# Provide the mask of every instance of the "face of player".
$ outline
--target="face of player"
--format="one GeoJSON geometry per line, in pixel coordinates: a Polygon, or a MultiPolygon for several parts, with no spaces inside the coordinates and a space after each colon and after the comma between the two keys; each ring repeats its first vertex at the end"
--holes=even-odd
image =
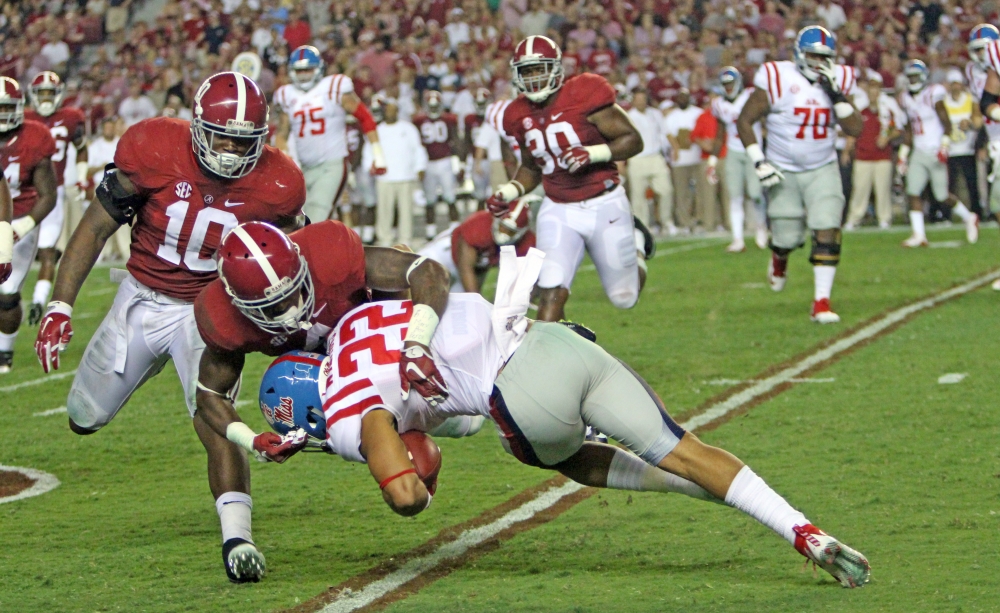
{"type": "Polygon", "coordinates": [[[908,74],[908,80],[910,87],[910,91],[918,91],[922,84],[921,75],[917,74],[908,74]]]}
{"type": "Polygon", "coordinates": [[[211,149],[215,152],[221,154],[230,154],[238,156],[245,156],[250,149],[255,144],[255,139],[234,137],[222,134],[213,134],[211,149]]]}
{"type": "Polygon", "coordinates": [[[527,88],[532,92],[541,90],[548,83],[549,69],[548,65],[543,63],[526,66],[519,69],[519,73],[527,88]]]}
{"type": "Polygon", "coordinates": [[[45,103],[54,103],[56,98],[56,92],[50,89],[41,89],[36,91],[35,97],[40,104],[45,103]]]}
{"type": "Polygon", "coordinates": [[[273,321],[282,321],[294,319],[299,319],[303,313],[303,305],[305,302],[303,294],[307,290],[304,287],[297,292],[294,292],[283,300],[269,307],[262,309],[262,314],[269,319],[273,321]]]}
{"type": "Polygon", "coordinates": [[[809,52],[805,52],[806,64],[814,70],[828,66],[832,61],[830,57],[825,55],[809,52]]]}
{"type": "Polygon", "coordinates": [[[307,83],[312,81],[316,76],[318,69],[312,68],[308,68],[304,69],[297,69],[294,71],[297,82],[302,83],[307,83]]]}
{"type": "Polygon", "coordinates": [[[725,93],[725,98],[732,100],[735,96],[737,85],[735,80],[733,80],[723,84],[723,88],[725,93]]]}

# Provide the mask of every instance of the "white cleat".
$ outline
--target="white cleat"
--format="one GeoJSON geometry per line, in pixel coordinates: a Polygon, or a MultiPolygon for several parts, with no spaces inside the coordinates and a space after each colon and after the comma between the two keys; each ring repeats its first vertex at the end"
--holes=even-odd
{"type": "Polygon", "coordinates": [[[746,246],[742,238],[734,241],[726,248],[726,252],[731,253],[740,253],[746,251],[746,246]]]}
{"type": "Polygon", "coordinates": [[[992,289],[998,291],[1000,291],[1000,279],[998,279],[991,284],[992,289]]]}
{"type": "Polygon", "coordinates": [[[755,241],[758,248],[763,249],[767,248],[768,242],[768,232],[766,228],[758,228],[756,232],[755,241]]]}
{"type": "Polygon", "coordinates": [[[832,311],[829,300],[830,299],[824,298],[819,300],[814,301],[811,317],[812,321],[823,324],[839,323],[840,319],[839,315],[832,311]]]}
{"type": "Polygon", "coordinates": [[[972,213],[969,218],[965,221],[967,240],[969,244],[974,244],[978,241],[979,233],[979,219],[978,214],[972,213]]]}
{"type": "Polygon", "coordinates": [[[794,547],[805,557],[828,572],[846,588],[863,587],[870,579],[870,564],[863,554],[849,547],[811,524],[793,528],[796,535],[794,547]]]}
{"type": "Polygon", "coordinates": [[[769,262],[767,272],[767,279],[770,287],[773,291],[778,292],[782,291],[787,280],[786,275],[787,259],[781,259],[772,253],[772,256],[769,262]]]}
{"type": "Polygon", "coordinates": [[[926,238],[916,236],[912,236],[907,239],[903,241],[901,245],[905,248],[915,248],[928,247],[928,242],[926,238]]]}

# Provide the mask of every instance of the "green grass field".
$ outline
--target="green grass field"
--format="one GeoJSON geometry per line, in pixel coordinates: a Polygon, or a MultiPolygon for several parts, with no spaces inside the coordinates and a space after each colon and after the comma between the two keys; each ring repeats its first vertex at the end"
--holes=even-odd
{"type": "MultiPolygon", "coordinates": [[[[820,526],[864,552],[873,564],[873,582],[863,590],[843,590],[821,570],[818,579],[784,541],[735,510],[678,496],[601,491],[539,528],[524,533],[387,609],[394,612],[411,611],[1000,611],[1000,422],[995,413],[996,294],[987,287],[928,311],[811,376],[835,381],[800,383],[702,437],[737,454],[820,526]],[[946,373],[968,373],[957,385],[938,384],[946,373]]],[[[0,612],[63,611],[275,611],[295,606],[552,476],[520,464],[503,452],[490,428],[467,440],[443,440],[444,468],[432,508],[414,519],[398,518],[387,509],[365,467],[318,454],[301,455],[284,465],[253,465],[254,537],[267,556],[270,574],[260,585],[230,586],[221,567],[219,525],[205,476],[205,456],[187,419],[175,373],[170,366],[137,393],[109,427],[90,437],[71,434],[64,414],[36,418],[32,414],[64,405],[70,378],[3,393],[1,464],[36,468],[56,474],[63,485],[42,496],[0,506],[0,527],[7,545],[0,550],[0,612]]],[[[991,270],[1000,259],[1000,233],[987,229],[978,245],[906,252],[898,247],[903,234],[848,233],[832,302],[844,322],[824,328],[808,321],[813,279],[803,251],[794,255],[787,290],[777,295],[764,287],[765,254],[754,249],[736,257],[722,252],[724,242],[705,240],[703,248],[665,253],[650,262],[650,280],[638,307],[622,313],[609,305],[593,271],[580,272],[567,314],[597,330],[600,343],[644,374],[674,414],[684,415],[727,388],[719,380],[746,380],[878,314],[991,270]]],[[[114,297],[106,268],[94,271],[75,310],[76,335],[62,367],[71,370],[114,297]]],[[[14,372],[0,381],[4,387],[43,376],[31,349],[35,329],[25,328],[19,340],[14,372]]],[[[253,398],[266,358],[249,360],[243,397],[253,398]]],[[[264,429],[264,420],[251,404],[240,411],[253,428],[264,429]]],[[[932,233],[933,241],[959,241],[957,230],[932,233]]],[[[665,243],[662,250],[696,243],[665,243]]]]}

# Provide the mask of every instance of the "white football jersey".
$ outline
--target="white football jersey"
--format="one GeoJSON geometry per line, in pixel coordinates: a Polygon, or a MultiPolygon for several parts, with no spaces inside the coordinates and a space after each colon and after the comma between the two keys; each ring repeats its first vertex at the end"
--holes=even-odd
{"type": "MultiPolygon", "coordinates": [[[[726,125],[727,137],[726,143],[728,151],[744,152],[745,148],[738,134],[736,122],[750,95],[755,91],[753,87],[746,87],[732,102],[722,96],[714,98],[711,104],[711,113],[726,125]]],[[[759,121],[752,126],[758,143],[762,142],[762,128],[759,121]]]]}
{"type": "Polygon", "coordinates": [[[346,112],[341,105],[342,96],[353,91],[353,82],[349,77],[342,75],[328,75],[307,91],[302,91],[290,83],[281,87],[274,93],[274,102],[290,119],[290,136],[294,143],[298,159],[303,167],[312,167],[324,162],[346,158],[348,154],[346,139],[346,112]]]}
{"type": "MultiPolygon", "coordinates": [[[[790,60],[764,63],[758,70],[753,81],[754,86],[767,92],[771,110],[765,120],[768,134],[766,156],[769,162],[782,169],[794,172],[813,170],[837,160],[835,123],[836,119],[831,101],[820,85],[811,83],[790,60]]],[[[835,68],[836,78],[843,93],[849,98],[853,95],[856,82],[856,69],[837,64],[835,68]]]]}
{"type": "Polygon", "coordinates": [[[936,109],[936,104],[944,99],[947,93],[945,87],[940,84],[929,84],[916,94],[904,90],[900,101],[913,135],[913,148],[930,153],[936,153],[941,147],[941,141],[945,133],[945,128],[941,122],[936,109]]]}
{"type": "MultiPolygon", "coordinates": [[[[966,64],[965,75],[969,86],[969,90],[977,103],[981,98],[984,91],[987,77],[987,72],[971,61],[966,64]]],[[[995,142],[1000,141],[1000,123],[984,116],[984,122],[987,136],[990,142],[995,142]]]]}
{"type": "Polygon", "coordinates": [[[373,409],[386,409],[396,417],[399,433],[414,429],[427,432],[454,415],[481,415],[489,417],[489,400],[495,379],[503,361],[492,327],[492,305],[479,294],[451,294],[447,309],[440,321],[431,344],[431,352],[449,390],[449,399],[433,408],[414,390],[404,402],[402,398],[398,361],[412,313],[411,301],[383,301],[364,304],[346,314],[328,339],[328,354],[321,372],[320,389],[327,425],[327,443],[334,452],[347,460],[365,462],[359,451],[362,418],[373,409]]]}

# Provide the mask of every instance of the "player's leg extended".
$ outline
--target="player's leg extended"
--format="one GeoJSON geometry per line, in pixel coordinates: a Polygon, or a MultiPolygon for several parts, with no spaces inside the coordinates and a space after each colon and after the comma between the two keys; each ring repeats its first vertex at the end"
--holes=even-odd
{"type": "Polygon", "coordinates": [[[11,372],[14,349],[23,314],[21,303],[21,291],[32,262],[35,258],[40,228],[36,227],[14,245],[11,274],[5,282],[0,285],[0,374],[11,372]]]}
{"type": "Polygon", "coordinates": [[[52,287],[58,255],[56,245],[62,233],[65,214],[66,188],[60,185],[57,189],[57,199],[55,208],[44,218],[40,224],[37,255],[40,265],[38,278],[34,287],[31,305],[29,312],[29,325],[37,325],[41,320],[45,306],[48,302],[52,287]]]}
{"type": "Polygon", "coordinates": [[[745,251],[744,232],[746,222],[744,209],[745,161],[746,153],[730,151],[722,178],[726,182],[729,197],[728,201],[731,232],[733,240],[726,250],[727,252],[736,253],[745,251]]]}
{"type": "Polygon", "coordinates": [[[831,308],[830,299],[837,265],[839,264],[841,249],[841,233],[840,224],[846,203],[842,189],[836,189],[840,184],[839,166],[834,162],[826,166],[804,173],[799,178],[802,185],[808,185],[809,189],[803,191],[806,210],[806,218],[807,226],[812,235],[810,262],[813,266],[814,276],[814,300],[811,317],[818,323],[835,323],[841,320],[831,308]]]}
{"type": "Polygon", "coordinates": [[[589,213],[573,205],[557,204],[545,197],[537,219],[537,247],[546,254],[538,279],[538,319],[544,321],[557,321],[566,317],[564,309],[576,271],[583,258],[585,247],[584,238],[579,231],[570,225],[567,213],[570,207],[574,208],[573,213],[585,216],[589,213]]]}
{"type": "Polygon", "coordinates": [[[901,244],[905,247],[926,247],[928,243],[926,236],[922,194],[931,179],[931,167],[938,162],[935,156],[919,150],[914,150],[910,156],[905,182],[905,189],[909,203],[909,217],[913,234],[901,244]]]}
{"type": "Polygon", "coordinates": [[[425,172],[422,186],[420,187],[423,191],[426,200],[425,207],[425,238],[429,240],[433,238],[437,233],[436,216],[436,208],[440,183],[439,177],[436,171],[436,162],[429,162],[428,167],[425,172]]]}
{"type": "Polygon", "coordinates": [[[790,252],[804,245],[805,211],[802,193],[797,173],[784,171],[785,179],[769,189],[767,211],[771,229],[770,249],[771,255],[767,272],[768,283],[773,291],[780,291],[784,288],[786,281],[787,260],[790,252]]]}
{"type": "Polygon", "coordinates": [[[636,231],[628,201],[623,188],[619,187],[611,192],[592,201],[596,215],[593,231],[585,239],[586,247],[594,263],[606,294],[614,306],[623,309],[632,308],[637,302],[641,288],[645,280],[645,263],[639,252],[642,247],[637,247],[636,231]]]}
{"type": "MultiPolygon", "coordinates": [[[[967,240],[971,245],[978,241],[978,231],[979,217],[968,209],[954,194],[949,192],[949,186],[948,165],[938,161],[937,165],[932,168],[930,180],[934,199],[951,207],[952,213],[960,218],[965,226],[967,235],[967,240]]],[[[969,180],[967,184],[971,193],[975,188],[978,195],[978,188],[971,187],[974,181],[969,180]]]]}
{"type": "Polygon", "coordinates": [[[768,227],[766,207],[763,191],[760,181],[756,174],[754,165],[747,155],[742,154],[742,171],[746,196],[749,200],[747,208],[752,208],[750,213],[755,221],[755,242],[759,249],[766,249],[768,242],[768,227]]]}
{"type": "Polygon", "coordinates": [[[324,162],[312,167],[302,169],[306,184],[306,201],[303,207],[304,212],[313,223],[329,219],[333,210],[334,203],[346,181],[346,171],[343,159],[337,159],[324,162]]]}

